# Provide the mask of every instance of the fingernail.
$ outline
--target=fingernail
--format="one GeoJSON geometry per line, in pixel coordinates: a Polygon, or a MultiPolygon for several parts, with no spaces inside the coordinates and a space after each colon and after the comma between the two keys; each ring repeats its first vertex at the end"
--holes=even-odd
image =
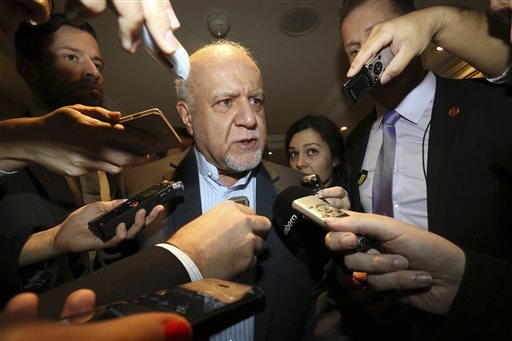
{"type": "Polygon", "coordinates": [[[347,73],[347,77],[352,77],[353,73],[353,67],[350,67],[347,73]]]}
{"type": "Polygon", "coordinates": [[[405,259],[401,258],[395,258],[392,263],[394,268],[397,269],[407,269],[408,267],[408,263],[405,259]]]}
{"type": "Polygon", "coordinates": [[[417,282],[423,285],[428,286],[432,284],[432,278],[430,275],[426,274],[419,274],[415,276],[416,283],[417,282]]]}
{"type": "Polygon", "coordinates": [[[176,38],[175,37],[172,30],[168,30],[165,35],[165,39],[167,46],[168,49],[171,50],[175,51],[177,48],[176,38]]]}
{"type": "Polygon", "coordinates": [[[357,246],[357,240],[355,236],[346,236],[342,238],[342,242],[345,247],[350,247],[348,248],[355,249],[357,246]]]}
{"type": "Polygon", "coordinates": [[[391,78],[387,75],[383,75],[381,78],[381,84],[383,84],[387,83],[390,79],[391,78]]]}
{"type": "Polygon", "coordinates": [[[323,196],[324,198],[324,191],[322,190],[318,190],[316,193],[316,195],[322,198],[323,196]]]}
{"type": "Polygon", "coordinates": [[[129,51],[133,53],[137,51],[141,44],[141,40],[139,39],[135,41],[132,44],[131,51],[129,51]]]}
{"type": "Polygon", "coordinates": [[[186,322],[180,319],[181,320],[173,320],[169,322],[164,325],[164,333],[166,341],[187,341],[192,340],[192,331],[190,325],[186,322]]]}

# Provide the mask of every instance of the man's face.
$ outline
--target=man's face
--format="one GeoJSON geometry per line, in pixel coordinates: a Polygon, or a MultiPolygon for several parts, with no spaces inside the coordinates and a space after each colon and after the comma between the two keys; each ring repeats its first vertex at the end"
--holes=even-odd
{"type": "Polygon", "coordinates": [[[178,107],[183,120],[193,135],[197,147],[207,160],[218,168],[221,172],[229,174],[242,172],[254,168],[260,163],[263,150],[265,145],[266,129],[264,111],[264,95],[261,75],[259,70],[249,57],[239,50],[230,46],[221,45],[200,52],[191,59],[192,71],[190,81],[193,85],[193,96],[195,100],[194,110],[185,112],[178,107]]]}
{"type": "Polygon", "coordinates": [[[97,42],[90,33],[65,25],[50,36],[44,45],[42,53],[42,61],[39,67],[39,74],[37,87],[49,109],[54,109],[58,107],[75,104],[98,106],[102,104],[103,92],[102,88],[103,78],[102,72],[103,62],[97,42]]]}
{"type": "Polygon", "coordinates": [[[361,47],[366,41],[374,26],[382,22],[389,20],[398,16],[392,9],[392,5],[387,1],[379,0],[371,0],[356,8],[346,17],[341,26],[341,36],[343,40],[345,51],[351,63],[354,60],[361,47]]]}

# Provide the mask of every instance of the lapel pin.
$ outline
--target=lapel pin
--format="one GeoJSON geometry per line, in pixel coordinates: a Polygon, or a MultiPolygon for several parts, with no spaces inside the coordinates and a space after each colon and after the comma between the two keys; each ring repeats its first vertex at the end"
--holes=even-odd
{"type": "Polygon", "coordinates": [[[455,107],[450,108],[448,112],[449,116],[454,117],[456,117],[460,112],[460,108],[457,106],[453,106],[455,107]]]}

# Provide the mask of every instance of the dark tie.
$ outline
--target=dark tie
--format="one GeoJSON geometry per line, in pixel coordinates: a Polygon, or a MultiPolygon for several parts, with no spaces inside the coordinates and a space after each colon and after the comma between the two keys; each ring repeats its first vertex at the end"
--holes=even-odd
{"type": "Polygon", "coordinates": [[[400,118],[400,114],[395,111],[390,111],[384,115],[382,122],[383,134],[383,142],[378,157],[375,169],[373,182],[372,199],[373,213],[394,217],[393,216],[392,184],[395,155],[396,136],[395,127],[396,121],[400,118]]]}

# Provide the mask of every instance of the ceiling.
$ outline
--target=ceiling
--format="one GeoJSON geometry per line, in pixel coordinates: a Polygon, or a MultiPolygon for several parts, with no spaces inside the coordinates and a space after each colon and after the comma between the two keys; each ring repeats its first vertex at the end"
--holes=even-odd
{"type": "MultiPolygon", "coordinates": [[[[373,105],[367,97],[353,106],[343,99],[340,88],[345,80],[344,74],[348,68],[348,63],[342,51],[339,33],[338,0],[319,0],[309,1],[287,0],[205,0],[201,1],[187,0],[172,0],[173,7],[181,23],[181,27],[175,34],[189,53],[214,39],[206,27],[207,18],[210,13],[222,12],[230,16],[231,26],[226,38],[241,43],[252,51],[262,70],[266,95],[266,111],[269,149],[273,152],[272,160],[285,163],[283,147],[284,135],[289,125],[306,114],[320,114],[328,116],[340,126],[347,126],[346,135],[373,105]],[[319,11],[320,23],[309,33],[302,36],[288,36],[279,29],[282,15],[299,6],[311,7],[319,11]]],[[[105,107],[129,114],[154,107],[160,108],[174,125],[181,126],[175,107],[175,98],[173,84],[173,75],[167,72],[142,49],[132,55],[125,53],[117,40],[117,24],[112,13],[108,12],[90,21],[97,32],[105,63],[105,107]]],[[[0,47],[1,92],[0,105],[3,113],[18,113],[26,108],[30,92],[14,71],[12,46],[8,43],[0,47]]],[[[449,75],[454,66],[459,69],[460,64],[445,53],[431,54],[426,59],[433,68],[449,75]]],[[[64,2],[59,0],[56,4],[58,9],[64,2]]]]}

